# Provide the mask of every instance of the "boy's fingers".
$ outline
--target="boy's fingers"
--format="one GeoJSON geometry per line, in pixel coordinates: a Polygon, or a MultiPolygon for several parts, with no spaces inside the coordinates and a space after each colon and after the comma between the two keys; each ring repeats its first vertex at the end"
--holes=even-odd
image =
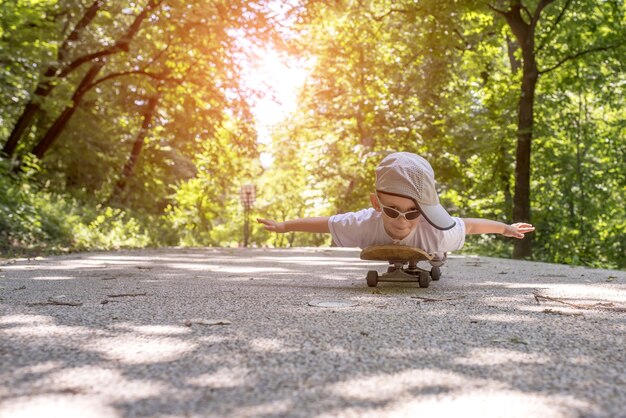
{"type": "Polygon", "coordinates": [[[535,230],[535,227],[530,224],[526,223],[517,223],[510,225],[513,227],[517,230],[517,232],[521,234],[523,236],[515,236],[518,238],[523,238],[524,236],[523,234],[531,232],[535,230]]]}
{"type": "Polygon", "coordinates": [[[257,222],[258,222],[264,225],[265,230],[272,231],[276,231],[276,222],[274,222],[274,221],[261,218],[257,218],[257,222]]]}

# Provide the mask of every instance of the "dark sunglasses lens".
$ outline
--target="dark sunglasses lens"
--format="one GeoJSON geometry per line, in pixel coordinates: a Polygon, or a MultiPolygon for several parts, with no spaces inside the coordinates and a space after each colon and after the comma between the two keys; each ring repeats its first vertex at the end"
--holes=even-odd
{"type": "Polygon", "coordinates": [[[420,214],[420,212],[418,211],[414,211],[412,212],[406,213],[405,216],[407,220],[413,220],[418,218],[420,214]]]}
{"type": "Polygon", "coordinates": [[[385,214],[391,218],[396,218],[399,216],[399,212],[391,208],[385,207],[383,209],[385,213],[385,214]]]}

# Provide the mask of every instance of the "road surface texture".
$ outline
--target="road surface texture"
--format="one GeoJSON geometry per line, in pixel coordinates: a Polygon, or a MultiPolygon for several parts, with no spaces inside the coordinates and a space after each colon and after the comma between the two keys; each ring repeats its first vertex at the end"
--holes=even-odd
{"type": "Polygon", "coordinates": [[[382,283],[376,288],[367,287],[364,278],[368,269],[386,270],[384,263],[360,261],[358,249],[305,248],[301,249],[170,249],[86,253],[32,260],[3,261],[0,269],[0,417],[400,417],[404,416],[523,417],[626,417],[626,272],[480,257],[451,256],[442,268],[442,279],[423,289],[413,284],[382,283]]]}

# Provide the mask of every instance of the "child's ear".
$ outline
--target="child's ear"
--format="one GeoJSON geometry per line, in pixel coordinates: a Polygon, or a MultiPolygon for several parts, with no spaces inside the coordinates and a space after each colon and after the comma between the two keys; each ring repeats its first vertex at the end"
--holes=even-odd
{"type": "Polygon", "coordinates": [[[379,207],[378,201],[376,197],[375,193],[371,193],[370,196],[370,201],[373,208],[378,212],[382,211],[381,210],[380,205],[379,207]]]}

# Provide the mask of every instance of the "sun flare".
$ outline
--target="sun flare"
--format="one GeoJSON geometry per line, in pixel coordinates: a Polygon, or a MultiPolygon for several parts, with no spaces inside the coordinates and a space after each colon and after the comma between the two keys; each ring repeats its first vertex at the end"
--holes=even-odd
{"type": "MultiPolygon", "coordinates": [[[[304,63],[270,48],[257,52],[254,62],[250,63],[249,67],[244,76],[246,84],[252,89],[261,93],[258,97],[253,98],[252,110],[256,120],[256,126],[258,134],[258,141],[263,144],[271,142],[271,131],[272,127],[284,120],[288,115],[296,110],[298,92],[305,81],[308,71],[304,63]]],[[[271,165],[273,158],[269,153],[262,153],[261,160],[264,167],[271,165]]]]}

